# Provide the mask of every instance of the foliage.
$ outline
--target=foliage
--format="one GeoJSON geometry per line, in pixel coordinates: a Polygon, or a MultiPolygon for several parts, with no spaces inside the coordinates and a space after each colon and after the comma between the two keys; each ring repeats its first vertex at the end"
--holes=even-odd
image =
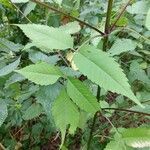
{"type": "Polygon", "coordinates": [[[115,141],[111,141],[106,147],[105,150],[111,150],[109,149],[115,150],[116,148],[118,149],[120,148],[121,150],[128,149],[126,150],[130,149],[129,150],[133,148],[138,148],[149,147],[150,143],[150,133],[148,128],[132,128],[128,129],[119,129],[121,130],[118,136],[116,132],[115,139],[115,141]],[[129,146],[131,147],[128,147],[129,146]]]}
{"type": "Polygon", "coordinates": [[[59,77],[63,76],[63,75],[60,70],[56,67],[51,65],[44,62],[40,63],[39,63],[32,65],[28,66],[20,70],[15,71],[23,75],[27,78],[33,82],[37,84],[44,85],[54,84],[58,79],[59,77]]]}
{"type": "Polygon", "coordinates": [[[118,92],[116,93],[122,94],[130,98],[134,101],[139,104],[138,100],[136,98],[132,92],[131,93],[130,87],[127,82],[129,82],[128,81],[125,76],[122,72],[121,68],[119,68],[119,65],[110,57],[106,53],[96,49],[93,47],[89,46],[85,46],[81,48],[74,57],[74,61],[77,66],[81,72],[85,75],[92,81],[96,83],[102,87],[106,90],[109,90],[113,92],[118,92]],[[116,73],[117,71],[117,75],[116,73]]]}
{"type": "Polygon", "coordinates": [[[28,24],[26,25],[16,25],[18,26],[22,29],[25,34],[31,39],[32,44],[42,49],[43,51],[48,52],[52,51],[54,49],[63,49],[72,48],[73,46],[73,40],[70,35],[64,32],[63,30],[54,28],[52,26],[51,28],[47,26],[41,25],[28,24]],[[59,36],[60,35],[62,36],[59,36]]]}
{"type": "Polygon", "coordinates": [[[74,149],[126,150],[145,149],[150,148],[150,130],[149,126],[150,118],[150,103],[149,101],[150,95],[150,17],[149,0],[131,0],[127,1],[123,0],[107,0],[47,0],[43,1],[37,0],[0,0],[0,104],[0,149],[74,149]]]}
{"type": "Polygon", "coordinates": [[[68,125],[70,125],[69,132],[73,134],[75,131],[78,125],[79,121],[79,112],[77,106],[72,102],[64,89],[63,89],[60,94],[56,100],[53,105],[52,111],[56,125],[56,126],[61,129],[60,130],[62,135],[62,144],[63,144],[66,132],[67,126],[68,125]]]}
{"type": "Polygon", "coordinates": [[[0,115],[1,113],[0,122],[0,127],[2,125],[6,118],[8,114],[7,109],[7,105],[2,99],[0,102],[1,102],[0,109],[0,115]]]}

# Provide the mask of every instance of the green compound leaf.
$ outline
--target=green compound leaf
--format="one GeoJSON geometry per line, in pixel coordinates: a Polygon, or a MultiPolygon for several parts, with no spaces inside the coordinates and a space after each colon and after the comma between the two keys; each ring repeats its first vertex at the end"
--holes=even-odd
{"type": "Polygon", "coordinates": [[[131,90],[129,85],[128,80],[117,62],[111,57],[106,53],[102,51],[95,48],[95,47],[88,45],[84,45],[86,46],[81,47],[79,51],[75,54],[73,59],[75,64],[76,64],[77,68],[93,82],[94,82],[102,87],[106,90],[109,90],[116,93],[121,94],[128,97],[129,98],[139,105],[141,105],[142,106],[140,102],[137,99],[131,90]]]}
{"type": "Polygon", "coordinates": [[[90,113],[94,113],[98,111],[100,108],[100,106],[98,102],[97,101],[97,100],[94,95],[92,95],[91,91],[80,81],[77,79],[75,79],[71,77],[68,78],[67,88],[67,92],[70,97],[73,101],[73,102],[77,104],[79,108],[85,111],[90,113]]]}
{"type": "Polygon", "coordinates": [[[18,70],[15,71],[21,74],[27,78],[28,79],[37,84],[44,85],[54,84],[58,79],[59,78],[63,76],[62,72],[60,71],[58,67],[48,64],[44,62],[40,62],[42,63],[38,63],[36,64],[30,65],[22,69],[18,70]]]}

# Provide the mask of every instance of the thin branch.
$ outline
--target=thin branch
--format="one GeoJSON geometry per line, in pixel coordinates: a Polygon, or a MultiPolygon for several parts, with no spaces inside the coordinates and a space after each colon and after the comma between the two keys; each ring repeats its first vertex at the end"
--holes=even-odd
{"type": "Polygon", "coordinates": [[[128,1],[121,11],[120,13],[117,17],[114,23],[110,29],[110,31],[112,31],[119,20],[124,13],[127,7],[130,3],[132,0],[128,0],[128,1]]]}
{"type": "Polygon", "coordinates": [[[24,14],[14,3],[10,3],[17,9],[15,10],[18,10],[26,19],[27,20],[31,23],[33,22],[26,16],[24,14]]]}
{"type": "Polygon", "coordinates": [[[70,65],[67,61],[63,56],[60,51],[57,52],[58,54],[62,59],[69,68],[70,66],[70,65]]]}
{"type": "Polygon", "coordinates": [[[17,131],[14,135],[15,136],[25,128],[27,124],[23,124],[25,125],[17,131]]]}
{"type": "Polygon", "coordinates": [[[150,116],[150,114],[148,113],[141,112],[137,111],[131,110],[120,108],[104,108],[101,110],[113,110],[117,111],[126,112],[132,113],[139,114],[147,116],[150,116]]]}
{"type": "Polygon", "coordinates": [[[0,144],[0,148],[1,150],[5,150],[6,149],[2,144],[1,142],[0,144]]]}
{"type": "MultiPolygon", "coordinates": [[[[92,126],[90,132],[89,138],[87,144],[87,150],[90,150],[91,143],[93,136],[93,134],[94,130],[97,117],[97,114],[100,112],[96,112],[93,119],[92,126]]],[[[98,87],[97,92],[97,97],[98,103],[100,100],[100,93],[101,89],[99,85],[98,87]]]]}
{"type": "Polygon", "coordinates": [[[120,135],[117,129],[108,117],[104,115],[104,116],[109,123],[114,129],[118,135],[120,135]]]}
{"type": "Polygon", "coordinates": [[[113,140],[114,138],[108,136],[102,135],[97,135],[97,133],[94,137],[94,138],[97,137],[103,137],[108,139],[113,140]]]}
{"type": "Polygon", "coordinates": [[[67,17],[79,22],[80,23],[96,31],[102,35],[103,36],[105,36],[105,33],[104,33],[95,27],[91,25],[86,22],[79,19],[73,16],[72,16],[69,14],[59,9],[53,7],[49,5],[38,0],[31,0],[31,1],[44,7],[48,9],[56,12],[60,14],[62,14],[66,16],[67,16],[67,17]]]}

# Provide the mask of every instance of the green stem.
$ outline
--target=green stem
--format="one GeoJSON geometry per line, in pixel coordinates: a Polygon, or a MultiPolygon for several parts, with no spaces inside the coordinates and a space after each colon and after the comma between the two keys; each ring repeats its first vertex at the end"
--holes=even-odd
{"type": "MultiPolygon", "coordinates": [[[[112,10],[113,0],[109,0],[108,2],[107,13],[106,17],[105,30],[105,35],[108,35],[106,36],[104,36],[103,51],[106,51],[106,49],[108,42],[108,36],[109,32],[110,28],[110,24],[111,14],[112,10]]],[[[96,112],[93,119],[92,126],[90,132],[89,138],[87,144],[87,150],[90,150],[92,138],[93,138],[93,134],[94,130],[97,117],[98,112],[96,112]]],[[[97,93],[97,99],[99,103],[100,100],[100,90],[101,90],[100,86],[98,86],[97,93]]]]}
{"type": "MultiPolygon", "coordinates": [[[[89,138],[87,144],[87,150],[90,150],[91,143],[93,136],[93,134],[94,130],[97,117],[98,112],[96,112],[94,116],[91,128],[89,138]]],[[[98,103],[100,100],[100,90],[101,90],[100,86],[98,86],[97,93],[97,97],[98,103]]]]}
{"type": "Polygon", "coordinates": [[[103,46],[103,51],[106,51],[107,50],[108,42],[108,36],[110,33],[110,25],[111,15],[113,3],[113,0],[109,0],[108,3],[107,12],[106,17],[105,30],[105,34],[108,35],[104,37],[103,46]]]}
{"type": "Polygon", "coordinates": [[[111,15],[112,10],[113,0],[109,0],[107,10],[106,18],[105,29],[105,33],[109,34],[110,25],[111,15]]]}

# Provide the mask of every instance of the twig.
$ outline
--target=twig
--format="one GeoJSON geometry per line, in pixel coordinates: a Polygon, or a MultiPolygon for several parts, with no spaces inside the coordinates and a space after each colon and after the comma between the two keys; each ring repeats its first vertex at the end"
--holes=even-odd
{"type": "Polygon", "coordinates": [[[124,6],[120,13],[117,17],[114,23],[110,29],[110,31],[112,31],[119,20],[124,13],[127,7],[130,3],[132,0],[128,0],[127,4],[124,6]]]}
{"type": "Polygon", "coordinates": [[[62,59],[69,68],[70,66],[70,65],[67,61],[63,56],[60,51],[57,52],[58,54],[62,59]]]}
{"type": "Polygon", "coordinates": [[[108,136],[102,135],[95,135],[94,138],[99,137],[103,137],[108,139],[113,140],[113,138],[108,136]]]}
{"type": "Polygon", "coordinates": [[[0,149],[2,150],[6,150],[6,149],[2,144],[1,142],[0,145],[0,149]]]}
{"type": "Polygon", "coordinates": [[[117,129],[108,117],[104,115],[104,116],[109,123],[114,129],[118,135],[120,135],[118,130],[117,129]]]}
{"type": "Polygon", "coordinates": [[[26,124],[24,124],[24,126],[17,131],[13,136],[15,136],[20,132],[26,127],[26,124]]]}
{"type": "Polygon", "coordinates": [[[31,23],[33,22],[29,19],[29,18],[25,16],[23,12],[13,3],[11,4],[23,15],[26,19],[27,20],[31,23]]]}
{"type": "Polygon", "coordinates": [[[150,114],[148,113],[141,112],[137,111],[131,110],[120,108],[104,108],[101,110],[112,110],[124,112],[128,112],[132,113],[139,114],[147,116],[150,116],[150,114]]]}
{"type": "Polygon", "coordinates": [[[57,140],[59,138],[60,134],[59,132],[58,132],[55,137],[52,141],[53,142],[57,140]]]}
{"type": "Polygon", "coordinates": [[[73,16],[72,16],[69,14],[59,9],[53,7],[49,5],[38,0],[31,0],[31,1],[40,5],[48,9],[56,12],[64,15],[67,16],[67,17],[79,22],[84,25],[96,31],[102,35],[103,36],[106,34],[104,33],[95,27],[91,25],[86,22],[79,19],[73,16]]]}

